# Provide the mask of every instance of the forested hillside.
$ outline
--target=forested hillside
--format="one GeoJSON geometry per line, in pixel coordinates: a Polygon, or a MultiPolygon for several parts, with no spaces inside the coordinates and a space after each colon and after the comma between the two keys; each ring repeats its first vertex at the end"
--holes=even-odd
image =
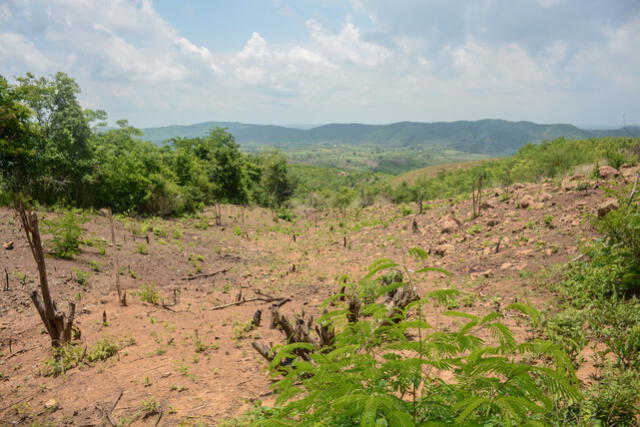
{"type": "Polygon", "coordinates": [[[563,137],[570,139],[582,139],[607,136],[640,136],[640,129],[636,127],[606,130],[586,130],[567,124],[538,124],[524,121],[514,122],[487,119],[478,121],[465,121],[430,123],[402,122],[385,125],[343,124],[329,124],[305,130],[277,126],[246,124],[234,122],[208,122],[184,126],[172,126],[143,129],[143,138],[158,143],[177,137],[193,137],[206,135],[209,130],[215,127],[225,127],[243,147],[254,149],[264,146],[272,146],[292,151],[324,144],[337,144],[346,146],[377,145],[385,147],[413,147],[417,148],[438,147],[447,148],[463,152],[496,156],[512,155],[521,145],[563,137]]]}

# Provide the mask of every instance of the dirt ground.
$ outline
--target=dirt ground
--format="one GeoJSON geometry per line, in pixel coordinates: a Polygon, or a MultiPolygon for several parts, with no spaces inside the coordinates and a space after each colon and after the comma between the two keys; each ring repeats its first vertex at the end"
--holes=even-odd
{"type": "MultiPolygon", "coordinates": [[[[567,261],[579,255],[579,244],[595,237],[587,219],[602,201],[607,184],[576,177],[562,181],[513,186],[507,199],[503,190],[485,191],[481,216],[471,220],[471,200],[441,200],[429,202],[427,210],[418,215],[416,206],[375,205],[359,210],[327,213],[297,208],[295,222],[274,219],[272,211],[224,205],[221,226],[216,226],[212,208],[197,217],[182,219],[137,219],[116,217],[116,246],[111,246],[109,220],[101,215],[87,215],[80,254],[69,260],[46,258],[52,293],[61,308],[66,309],[66,300],[75,300],[82,345],[89,348],[106,336],[124,346],[116,356],[68,370],[58,377],[47,376],[46,360],[51,358],[50,341],[28,295],[38,285],[37,269],[14,211],[0,209],[0,243],[14,242],[13,249],[0,249],[0,273],[8,279],[8,289],[0,293],[0,425],[218,425],[249,410],[257,401],[273,402],[266,362],[250,345],[254,341],[277,344],[283,340],[280,333],[269,328],[268,302],[250,302],[215,310],[217,306],[262,295],[292,298],[282,309],[288,313],[302,311],[317,315],[322,300],[336,291],[339,278],[345,274],[358,280],[373,260],[386,257],[402,263],[409,248],[419,247],[432,252],[427,264],[449,270],[450,277],[440,273],[412,277],[421,292],[452,287],[464,292],[457,309],[474,313],[486,313],[516,301],[527,302],[541,310],[554,308],[554,296],[549,285],[567,261]],[[166,307],[143,302],[136,294],[146,283],[156,286],[166,307]],[[115,292],[116,256],[122,286],[128,290],[128,307],[119,306],[115,292]],[[247,332],[247,326],[257,309],[266,312],[260,327],[247,332]],[[447,233],[443,223],[452,216],[458,221],[447,233]],[[84,271],[88,283],[79,283],[84,271]]],[[[531,333],[515,319],[507,319],[520,339],[531,333]]],[[[438,316],[443,307],[427,307],[428,319],[443,328],[438,316]]],[[[40,218],[54,218],[60,214],[40,211],[40,218]]],[[[579,374],[588,381],[588,365],[579,374]]]]}

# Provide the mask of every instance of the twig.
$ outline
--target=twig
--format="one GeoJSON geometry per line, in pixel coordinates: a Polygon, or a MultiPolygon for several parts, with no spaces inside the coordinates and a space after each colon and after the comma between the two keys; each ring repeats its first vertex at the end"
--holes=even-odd
{"type": "Polygon", "coordinates": [[[8,355],[4,357],[5,359],[5,360],[16,356],[23,353],[33,350],[39,347],[40,346],[33,346],[35,347],[28,348],[24,348],[8,355]]]}
{"type": "Polygon", "coordinates": [[[193,276],[187,276],[180,279],[178,280],[187,281],[195,280],[199,279],[211,277],[219,274],[223,274],[231,270],[231,268],[227,268],[222,270],[210,273],[206,273],[193,276]]]}
{"type": "Polygon", "coordinates": [[[157,427],[159,425],[161,418],[162,420],[163,414],[163,410],[161,410],[159,414],[158,419],[156,421],[154,425],[154,427],[157,427]]]}
{"type": "Polygon", "coordinates": [[[119,401],[123,395],[124,391],[120,391],[120,392],[117,398],[112,407],[110,412],[112,412],[116,407],[119,402],[119,401]]]}

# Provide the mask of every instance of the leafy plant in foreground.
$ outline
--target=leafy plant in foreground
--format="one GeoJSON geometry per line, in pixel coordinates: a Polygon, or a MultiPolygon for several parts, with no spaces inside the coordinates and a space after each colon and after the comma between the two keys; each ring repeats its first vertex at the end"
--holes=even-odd
{"type": "MultiPolygon", "coordinates": [[[[283,405],[271,419],[256,421],[256,425],[318,425],[335,426],[494,425],[498,426],[545,425],[545,417],[553,412],[555,401],[575,402],[580,399],[572,364],[559,347],[549,342],[540,340],[518,343],[498,313],[479,316],[449,310],[441,315],[462,319],[462,326],[452,331],[442,330],[426,322],[423,315],[424,305],[450,295],[452,290],[431,292],[426,299],[411,303],[400,313],[390,315],[384,303],[373,302],[362,307],[363,318],[350,323],[347,318],[349,312],[342,306],[326,313],[320,320],[320,324],[331,324],[337,331],[333,346],[312,353],[308,361],[295,357],[301,349],[313,350],[306,342],[281,346],[271,365],[274,375],[285,375],[274,386],[278,393],[277,405],[283,405]],[[283,366],[284,359],[293,361],[283,366]],[[486,342],[484,336],[493,337],[486,342]]],[[[528,315],[537,322],[539,314],[529,306],[517,303],[506,308],[528,315]]],[[[394,267],[395,263],[377,261],[367,277],[394,267]]],[[[406,285],[398,282],[378,288],[379,296],[406,285]]]]}

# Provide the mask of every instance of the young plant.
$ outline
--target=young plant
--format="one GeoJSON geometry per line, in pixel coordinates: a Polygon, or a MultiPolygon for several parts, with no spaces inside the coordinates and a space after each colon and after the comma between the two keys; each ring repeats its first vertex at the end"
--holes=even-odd
{"type": "Polygon", "coordinates": [[[141,301],[149,303],[153,305],[157,305],[160,304],[161,300],[160,294],[157,290],[156,286],[152,284],[146,283],[141,286],[138,291],[133,294],[138,297],[141,301]]]}
{"type": "Polygon", "coordinates": [[[86,222],[86,218],[76,215],[73,211],[69,211],[57,220],[44,221],[47,233],[51,234],[52,238],[49,242],[51,246],[50,253],[57,258],[70,259],[81,251],[79,248],[81,240],[82,230],[81,225],[86,222]]]}
{"type": "MultiPolygon", "coordinates": [[[[450,290],[432,292],[425,299],[412,302],[399,312],[390,313],[384,303],[373,302],[362,307],[359,319],[349,318],[350,310],[345,306],[328,312],[318,320],[324,327],[333,327],[336,332],[332,345],[315,352],[313,344],[300,342],[279,347],[271,364],[272,374],[284,377],[275,384],[280,410],[270,419],[257,421],[256,425],[356,425],[368,426],[467,425],[544,425],[545,418],[554,412],[554,401],[578,402],[581,396],[575,386],[577,382],[571,362],[557,345],[543,340],[517,342],[510,330],[501,320],[503,316],[497,313],[480,316],[447,310],[442,315],[461,319],[462,325],[449,331],[441,330],[426,321],[423,315],[423,305],[432,300],[440,300],[450,295],[450,290]],[[481,336],[494,337],[486,342],[481,336]]],[[[528,316],[534,322],[538,321],[539,314],[531,307],[517,303],[505,308],[528,316]]],[[[378,297],[408,285],[400,281],[379,287],[378,297]]],[[[374,263],[367,278],[396,265],[387,261],[374,263]]],[[[339,295],[325,302],[326,307],[339,300],[339,295]]],[[[422,267],[418,272],[433,270],[422,267]]]]}

